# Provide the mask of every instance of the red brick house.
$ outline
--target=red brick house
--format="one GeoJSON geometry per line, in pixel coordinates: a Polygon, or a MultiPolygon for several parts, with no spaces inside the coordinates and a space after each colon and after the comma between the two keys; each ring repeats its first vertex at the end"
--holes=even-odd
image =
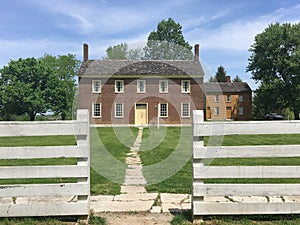
{"type": "Polygon", "coordinates": [[[204,84],[205,104],[205,119],[208,120],[252,120],[252,91],[248,84],[244,82],[231,82],[230,77],[226,76],[227,82],[212,82],[204,84]]]}
{"type": "Polygon", "coordinates": [[[199,110],[204,109],[204,98],[202,90],[203,80],[204,73],[199,61],[199,45],[195,45],[195,60],[88,60],[88,46],[84,43],[84,59],[79,72],[79,108],[89,109],[90,113],[91,123],[96,124],[129,124],[134,125],[163,124],[191,124],[192,118],[192,110],[199,110]]]}

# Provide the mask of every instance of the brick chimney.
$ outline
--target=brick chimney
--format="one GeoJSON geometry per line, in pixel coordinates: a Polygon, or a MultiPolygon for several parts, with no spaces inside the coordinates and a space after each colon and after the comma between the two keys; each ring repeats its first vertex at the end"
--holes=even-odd
{"type": "Polygon", "coordinates": [[[199,44],[195,44],[194,49],[194,56],[195,54],[194,58],[195,56],[195,61],[199,61],[199,44]]]}
{"type": "Polygon", "coordinates": [[[83,44],[83,61],[87,61],[88,59],[88,44],[84,43],[86,44],[83,44]]]}
{"type": "Polygon", "coordinates": [[[226,81],[227,83],[231,83],[231,77],[230,76],[226,76],[226,81]]]}

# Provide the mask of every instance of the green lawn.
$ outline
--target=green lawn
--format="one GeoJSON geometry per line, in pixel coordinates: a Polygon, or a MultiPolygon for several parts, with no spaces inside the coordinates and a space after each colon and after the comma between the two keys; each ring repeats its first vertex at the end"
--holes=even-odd
{"type": "MultiPolygon", "coordinates": [[[[296,144],[300,144],[300,135],[232,135],[221,137],[205,138],[204,141],[205,145],[215,145],[221,141],[222,145],[224,146],[255,145],[273,145],[296,144]]],[[[169,127],[166,132],[166,136],[163,142],[151,151],[147,151],[141,152],[141,158],[144,166],[153,165],[166,158],[174,151],[174,149],[178,144],[178,140],[180,136],[180,132],[183,130],[188,135],[184,135],[185,139],[185,151],[191,151],[191,145],[192,139],[191,130],[186,128],[174,127],[169,127]]],[[[166,180],[158,183],[149,185],[146,187],[148,191],[155,192],[184,193],[191,193],[192,175],[192,163],[191,158],[177,173],[166,180]]],[[[226,166],[241,165],[245,166],[270,165],[300,165],[300,158],[263,158],[241,159],[232,159],[214,159],[213,161],[207,160],[206,163],[211,165],[226,166]]],[[[300,179],[206,179],[205,183],[300,183],[300,179]]],[[[143,138],[147,138],[150,134],[151,130],[145,128],[143,138]]]]}
{"type": "MultiPolygon", "coordinates": [[[[91,164],[91,195],[107,194],[114,195],[120,193],[120,183],[113,182],[101,174],[106,171],[109,174],[119,174],[121,180],[125,178],[125,157],[129,150],[128,146],[133,144],[137,135],[138,130],[137,128],[97,128],[92,131],[93,127],[91,130],[91,140],[96,139],[96,145],[91,144],[92,147],[97,147],[97,149],[91,152],[92,157],[91,162],[95,159],[98,163],[97,157],[99,156],[98,151],[101,153],[101,151],[107,150],[107,155],[111,155],[111,158],[122,163],[122,168],[118,168],[115,163],[107,166],[110,162],[100,163],[100,168],[98,168],[97,164],[91,164]],[[119,142],[123,139],[124,143],[119,142]],[[98,146],[99,141],[102,144],[98,146]],[[114,170],[118,172],[114,173],[114,170]]],[[[0,137],[0,147],[32,146],[44,146],[46,145],[51,146],[76,145],[75,136],[40,136],[38,137],[0,137]]],[[[77,163],[76,158],[65,158],[61,159],[33,159],[11,160],[0,160],[0,166],[26,166],[30,165],[34,166],[53,165],[73,165],[77,163]]],[[[58,183],[65,182],[69,183],[76,182],[76,178],[65,178],[61,179],[0,179],[0,184],[13,184],[52,183],[58,183]]],[[[100,155],[103,161],[103,154],[100,155]]]]}

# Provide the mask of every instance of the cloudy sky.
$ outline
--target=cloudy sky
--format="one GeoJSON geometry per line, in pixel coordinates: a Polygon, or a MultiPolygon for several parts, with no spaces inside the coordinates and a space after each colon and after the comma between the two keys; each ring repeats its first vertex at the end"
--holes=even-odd
{"type": "Polygon", "coordinates": [[[234,77],[238,75],[254,89],[257,87],[250,74],[245,72],[250,54],[248,50],[253,43],[255,35],[262,32],[270,23],[298,23],[300,19],[300,0],[228,0],[224,1],[218,0],[113,0],[1,0],[0,15],[0,68],[7,64],[11,60],[29,57],[41,57],[46,53],[54,55],[61,55],[71,53],[76,55],[78,59],[82,59],[82,43],[89,43],[90,59],[99,59],[105,56],[105,51],[108,46],[126,42],[131,46],[140,45],[145,43],[150,32],[156,29],[157,24],[164,19],[172,18],[182,25],[184,38],[192,45],[200,43],[200,55],[202,64],[205,68],[207,79],[216,72],[218,66],[223,65],[230,76],[234,77]]]}

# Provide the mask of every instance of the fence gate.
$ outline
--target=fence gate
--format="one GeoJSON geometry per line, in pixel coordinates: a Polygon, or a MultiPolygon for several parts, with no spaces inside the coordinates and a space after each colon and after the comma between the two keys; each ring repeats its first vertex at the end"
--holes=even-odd
{"type": "Polygon", "coordinates": [[[77,121],[26,122],[0,122],[0,137],[27,136],[76,135],[76,145],[66,146],[52,146],[48,142],[49,146],[11,147],[0,147],[0,163],[9,160],[40,159],[48,159],[71,158],[75,161],[75,165],[44,165],[38,166],[34,165],[8,166],[0,166],[0,192],[0,217],[12,217],[53,216],[65,216],[70,215],[85,216],[89,215],[90,188],[90,171],[89,162],[90,158],[89,127],[89,118],[87,110],[77,110],[77,121]],[[53,183],[48,181],[43,182],[42,178],[51,178],[57,181],[53,183]],[[58,179],[69,178],[67,182],[60,182],[58,179]],[[3,184],[3,182],[9,183],[12,181],[18,184],[8,185],[3,184]],[[25,184],[27,179],[31,179],[30,184],[25,184]],[[38,182],[32,182],[33,180],[38,182]]]}
{"type": "Polygon", "coordinates": [[[213,166],[205,165],[204,161],[208,159],[217,158],[250,158],[267,158],[286,157],[287,162],[289,157],[300,157],[300,145],[267,145],[245,146],[204,146],[204,137],[223,135],[234,135],[275,134],[300,134],[300,121],[262,121],[240,122],[204,122],[203,117],[203,111],[193,111],[193,184],[192,203],[194,217],[206,215],[231,215],[254,214],[300,214],[300,183],[287,184],[263,183],[256,184],[246,183],[217,183],[219,184],[206,183],[206,179],[230,178],[300,178],[300,166],[284,166],[280,165],[256,166],[213,166]]]}

